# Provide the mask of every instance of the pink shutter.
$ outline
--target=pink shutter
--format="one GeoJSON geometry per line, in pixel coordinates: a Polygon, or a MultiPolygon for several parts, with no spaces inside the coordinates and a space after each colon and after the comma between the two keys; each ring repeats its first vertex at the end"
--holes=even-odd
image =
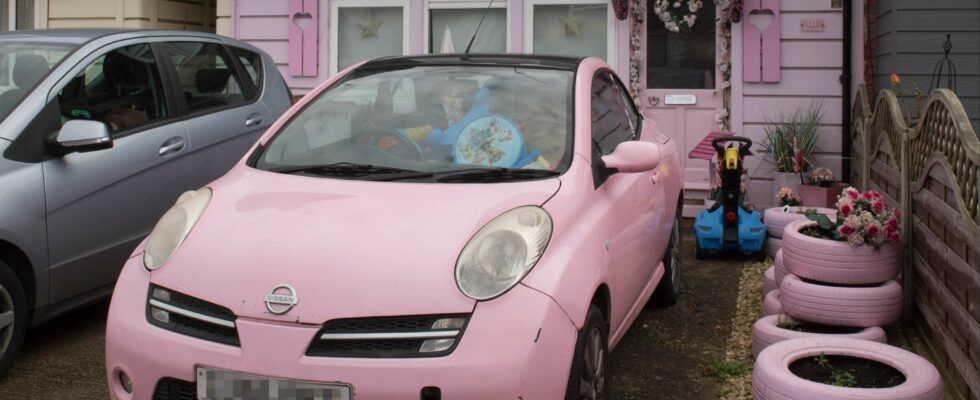
{"type": "Polygon", "coordinates": [[[742,19],[743,27],[743,81],[748,82],[778,82],[780,78],[780,0],[745,0],[743,13],[746,17],[742,19]],[[751,16],[753,12],[757,13],[764,10],[772,12],[772,22],[761,32],[751,21],[751,16]]]}
{"type": "Polygon", "coordinates": [[[318,58],[318,0],[290,0],[289,11],[290,22],[289,27],[289,73],[293,76],[317,76],[318,58]]]}

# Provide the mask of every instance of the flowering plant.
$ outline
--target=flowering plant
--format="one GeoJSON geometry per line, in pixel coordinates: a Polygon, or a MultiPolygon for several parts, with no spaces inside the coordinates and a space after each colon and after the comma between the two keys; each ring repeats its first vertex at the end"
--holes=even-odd
{"type": "Polygon", "coordinates": [[[900,225],[899,220],[900,214],[897,209],[887,207],[880,193],[872,190],[861,192],[852,187],[848,187],[842,192],[836,204],[837,210],[836,222],[831,222],[827,216],[816,214],[807,214],[808,219],[816,221],[819,225],[800,231],[808,236],[840,241],[846,241],[852,246],[869,245],[877,248],[889,241],[894,242],[900,241],[900,225]]]}
{"type": "Polygon", "coordinates": [[[788,187],[781,187],[776,196],[780,206],[798,206],[802,205],[800,197],[793,190],[788,187]]]}
{"type": "Polygon", "coordinates": [[[688,32],[692,30],[697,18],[697,14],[702,6],[702,0],[654,0],[653,9],[655,13],[661,20],[665,24],[665,28],[670,31],[676,33],[681,31],[688,32]]]}
{"type": "Polygon", "coordinates": [[[830,169],[822,167],[818,167],[810,171],[808,175],[809,184],[814,186],[825,187],[829,187],[834,184],[835,180],[833,174],[833,173],[830,169]]]}

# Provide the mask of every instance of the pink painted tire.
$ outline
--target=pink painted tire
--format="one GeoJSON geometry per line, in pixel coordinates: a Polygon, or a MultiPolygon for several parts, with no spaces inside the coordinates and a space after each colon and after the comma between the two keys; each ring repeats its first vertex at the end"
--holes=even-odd
{"type": "Polygon", "coordinates": [[[870,341],[851,338],[823,337],[812,337],[787,340],[769,346],[758,355],[753,371],[753,396],[755,400],[838,400],[861,399],[871,400],[880,399],[905,400],[939,400],[943,398],[943,384],[937,369],[924,358],[900,348],[870,341]],[[855,388],[834,386],[811,381],[795,375],[789,369],[789,365],[795,361],[808,357],[814,357],[821,354],[859,357],[879,362],[893,367],[905,376],[906,382],[890,388],[855,388]]]}
{"type": "MultiPolygon", "coordinates": [[[[763,219],[767,227],[767,232],[769,236],[777,238],[782,238],[784,229],[788,224],[795,221],[807,219],[805,215],[797,213],[800,207],[791,207],[789,213],[782,212],[782,207],[773,207],[765,210],[763,215],[763,219]]],[[[825,208],[816,208],[818,213],[834,217],[836,217],[836,210],[825,208]]]]}
{"type": "Polygon", "coordinates": [[[781,314],[784,312],[780,297],[781,289],[776,289],[772,291],[765,295],[763,302],[763,312],[764,316],[775,315],[781,314]]]}
{"type": "Polygon", "coordinates": [[[780,250],[779,252],[778,250],[774,259],[775,275],[777,286],[781,284],[782,280],[789,272],[786,270],[783,256],[783,252],[780,250]]]}
{"type": "Polygon", "coordinates": [[[902,255],[900,243],[889,242],[876,249],[870,246],[853,247],[845,242],[814,238],[800,233],[799,229],[816,225],[814,221],[796,221],[786,226],[783,242],[783,262],[788,271],[800,277],[821,282],[840,284],[873,284],[888,281],[898,274],[902,255]]]}
{"type": "Polygon", "coordinates": [[[781,249],[783,241],[782,239],[774,237],[768,237],[765,244],[765,249],[768,256],[772,258],[775,258],[777,252],[781,249]]]}
{"type": "Polygon", "coordinates": [[[779,297],[784,313],[798,320],[827,325],[857,327],[861,328],[887,325],[898,320],[902,311],[902,288],[896,281],[891,280],[877,285],[856,287],[822,285],[805,281],[793,274],[788,274],[780,284],[779,297]]]}
{"type": "Polygon", "coordinates": [[[824,333],[804,332],[788,329],[781,328],[777,325],[781,322],[790,322],[792,323],[799,322],[784,314],[766,316],[756,321],[753,326],[752,335],[752,351],[754,356],[757,357],[761,351],[770,345],[791,339],[810,337],[842,337],[866,340],[882,343],[886,343],[886,332],[880,327],[874,327],[864,328],[856,332],[850,333],[824,333]]]}
{"type": "Polygon", "coordinates": [[[765,271],[763,278],[763,296],[767,295],[771,291],[778,289],[778,285],[775,279],[775,266],[772,266],[765,271]]]}

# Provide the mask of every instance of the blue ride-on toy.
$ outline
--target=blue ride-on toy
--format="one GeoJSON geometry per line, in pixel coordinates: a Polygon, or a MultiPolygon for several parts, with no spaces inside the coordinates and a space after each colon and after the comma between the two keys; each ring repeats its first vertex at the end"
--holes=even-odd
{"type": "Polygon", "coordinates": [[[721,185],[715,203],[710,209],[702,210],[697,214],[694,225],[696,258],[700,259],[725,251],[734,251],[758,259],[764,259],[766,255],[763,249],[766,236],[766,227],[762,222],[760,213],[745,208],[741,183],[744,157],[752,154],[750,150],[752,143],[750,139],[743,137],[726,136],[713,139],[711,144],[717,152],[721,185]],[[737,148],[730,142],[740,142],[737,148]]]}

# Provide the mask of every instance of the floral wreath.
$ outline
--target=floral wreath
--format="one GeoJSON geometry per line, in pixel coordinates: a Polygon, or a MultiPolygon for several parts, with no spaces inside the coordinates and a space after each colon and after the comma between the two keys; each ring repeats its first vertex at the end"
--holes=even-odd
{"type": "Polygon", "coordinates": [[[655,0],[653,4],[653,11],[661,20],[665,24],[665,28],[670,31],[675,33],[683,31],[688,33],[692,30],[697,18],[697,14],[702,6],[702,0],[655,0]]]}

